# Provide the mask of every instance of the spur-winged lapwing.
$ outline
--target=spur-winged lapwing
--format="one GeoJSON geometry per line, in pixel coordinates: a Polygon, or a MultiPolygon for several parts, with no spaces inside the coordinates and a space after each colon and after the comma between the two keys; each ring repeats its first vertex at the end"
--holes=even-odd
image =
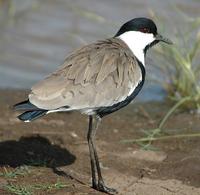
{"type": "Polygon", "coordinates": [[[148,49],[160,41],[171,44],[171,41],[158,34],[156,25],[151,19],[145,18],[136,18],[129,21],[123,25],[114,37],[84,46],[70,54],[59,69],[32,87],[28,100],[17,104],[13,107],[17,110],[25,111],[18,118],[23,121],[28,122],[32,121],[47,114],[52,112],[69,111],[73,111],[77,110],[89,116],[89,125],[87,137],[91,161],[92,183],[92,187],[100,191],[112,194],[116,191],[105,186],[102,176],[98,158],[94,142],[95,135],[100,121],[103,117],[122,108],[130,103],[140,91],[143,85],[145,78],[145,56],[148,49]]]}

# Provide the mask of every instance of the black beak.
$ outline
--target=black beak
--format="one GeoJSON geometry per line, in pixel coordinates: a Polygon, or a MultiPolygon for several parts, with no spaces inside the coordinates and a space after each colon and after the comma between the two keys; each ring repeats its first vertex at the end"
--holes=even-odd
{"type": "Polygon", "coordinates": [[[159,34],[158,34],[155,36],[156,40],[164,42],[168,44],[173,44],[173,42],[167,38],[166,38],[159,34]]]}

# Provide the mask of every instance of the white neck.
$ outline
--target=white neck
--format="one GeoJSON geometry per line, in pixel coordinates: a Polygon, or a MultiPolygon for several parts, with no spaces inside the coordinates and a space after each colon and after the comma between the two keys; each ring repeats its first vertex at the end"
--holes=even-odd
{"type": "Polygon", "coordinates": [[[120,35],[119,38],[125,42],[133,53],[141,63],[145,66],[145,58],[144,51],[145,47],[154,41],[155,39],[153,35],[154,34],[143,33],[139,31],[129,31],[120,35]]]}

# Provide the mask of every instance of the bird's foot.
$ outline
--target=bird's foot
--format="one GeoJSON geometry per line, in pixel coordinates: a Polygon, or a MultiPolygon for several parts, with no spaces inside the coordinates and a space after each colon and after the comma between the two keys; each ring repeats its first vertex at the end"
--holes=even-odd
{"type": "Polygon", "coordinates": [[[117,190],[116,190],[112,188],[108,188],[107,185],[106,187],[104,183],[100,182],[97,184],[93,184],[93,188],[99,191],[104,192],[108,194],[113,195],[118,193],[117,190]]]}

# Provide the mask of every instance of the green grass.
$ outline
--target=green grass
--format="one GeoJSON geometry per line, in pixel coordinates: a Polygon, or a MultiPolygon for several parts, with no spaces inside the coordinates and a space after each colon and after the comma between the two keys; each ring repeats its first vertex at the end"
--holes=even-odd
{"type": "Polygon", "coordinates": [[[57,190],[62,189],[67,187],[68,185],[63,183],[58,180],[56,183],[50,184],[41,184],[25,185],[21,185],[10,183],[5,186],[5,190],[11,193],[18,195],[33,195],[34,193],[34,191],[39,190],[45,191],[49,192],[53,190],[57,190]]]}
{"type": "MultiPolygon", "coordinates": [[[[171,31],[175,33],[170,33],[170,35],[174,35],[173,39],[174,45],[170,46],[167,46],[163,44],[157,45],[159,46],[155,48],[157,60],[155,60],[155,66],[160,70],[163,80],[159,80],[167,91],[167,95],[168,99],[175,103],[182,101],[182,99],[186,99],[185,100],[180,107],[185,110],[194,110],[199,111],[200,107],[200,44],[200,33],[199,28],[200,22],[200,18],[191,18],[186,15],[176,8],[176,10],[183,19],[177,26],[174,22],[173,26],[176,28],[171,31]]],[[[155,21],[160,24],[163,23],[155,16],[155,21]]],[[[167,28],[163,27],[163,32],[164,30],[167,28]]],[[[162,34],[166,34],[164,31],[162,34]]]]}
{"type": "Polygon", "coordinates": [[[68,185],[63,183],[59,181],[55,182],[57,183],[51,184],[36,184],[31,187],[34,189],[39,190],[43,190],[47,191],[56,190],[62,189],[68,186],[68,185]]]}
{"type": "Polygon", "coordinates": [[[10,170],[9,170],[5,167],[3,167],[3,171],[1,173],[0,171],[0,175],[1,177],[10,178],[17,178],[17,176],[23,176],[29,174],[31,172],[29,168],[30,167],[25,166],[21,166],[17,168],[13,170],[14,169],[10,170]]]}
{"type": "MultiPolygon", "coordinates": [[[[9,183],[5,185],[4,189],[9,192],[13,194],[20,195],[31,195],[35,193],[33,192],[39,190],[43,191],[47,191],[58,190],[67,187],[68,185],[63,183],[58,180],[56,181],[58,182],[51,184],[53,183],[46,183],[29,185],[23,184],[17,184],[9,182],[9,183]]],[[[15,179],[19,176],[25,176],[31,172],[28,166],[22,166],[15,169],[9,169],[8,171],[8,168],[4,167],[2,172],[0,172],[0,177],[4,177],[8,179],[15,179]]],[[[40,162],[39,162],[40,165],[42,163],[40,162]]],[[[38,164],[38,162],[36,163],[38,164]]]]}
{"type": "Polygon", "coordinates": [[[171,138],[187,138],[187,136],[188,135],[188,137],[200,137],[200,135],[199,133],[195,134],[182,134],[172,135],[163,136],[163,128],[168,119],[178,107],[179,107],[184,103],[189,100],[190,97],[187,97],[183,98],[174,105],[165,115],[159,124],[157,128],[148,130],[144,130],[143,132],[145,135],[145,137],[137,139],[123,140],[121,141],[124,143],[136,143],[142,147],[142,149],[149,150],[157,150],[157,148],[153,147],[152,144],[153,141],[170,139],[171,138]]]}
{"type": "Polygon", "coordinates": [[[11,184],[8,184],[5,186],[5,190],[11,193],[18,195],[32,195],[33,193],[31,188],[29,187],[24,186],[20,185],[18,185],[10,183],[11,184]]]}

